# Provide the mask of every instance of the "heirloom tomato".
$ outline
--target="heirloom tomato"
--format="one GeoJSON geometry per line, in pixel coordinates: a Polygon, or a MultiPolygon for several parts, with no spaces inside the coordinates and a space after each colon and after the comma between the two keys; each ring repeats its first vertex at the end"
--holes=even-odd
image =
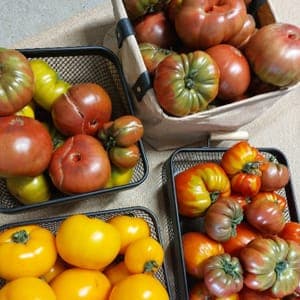
{"type": "Polygon", "coordinates": [[[37,299],[42,300],[57,300],[56,296],[54,292],[50,286],[44,281],[38,278],[34,277],[24,277],[20,278],[7,282],[0,290],[0,300],[33,300],[37,299]]]}
{"type": "Polygon", "coordinates": [[[119,299],[126,300],[170,300],[168,293],[166,289],[160,281],[155,277],[151,275],[147,274],[135,274],[127,277],[119,282],[113,287],[108,300],[121,300],[119,299]]]}
{"type": "Polygon", "coordinates": [[[109,158],[112,164],[120,168],[124,168],[126,169],[130,168],[134,168],[138,162],[140,158],[140,152],[139,148],[136,144],[132,144],[132,145],[126,147],[122,147],[116,146],[111,148],[108,152],[109,158]]]}
{"type": "Polygon", "coordinates": [[[121,247],[119,251],[122,255],[130,244],[138,239],[148,237],[150,236],[150,229],[149,225],[145,219],[132,215],[116,215],[109,219],[107,222],[115,227],[119,231],[121,239],[121,247]]]}
{"type": "Polygon", "coordinates": [[[54,278],[50,284],[51,287],[55,293],[57,300],[77,299],[96,300],[107,300],[111,289],[111,284],[106,276],[101,272],[97,270],[91,270],[76,268],[71,268],[64,271],[54,278]]]}
{"type": "Polygon", "coordinates": [[[278,204],[274,202],[270,201],[266,199],[259,199],[250,202],[247,207],[245,211],[245,216],[248,223],[255,228],[260,232],[264,234],[277,234],[283,229],[286,222],[284,213],[278,204]]]}
{"type": "Polygon", "coordinates": [[[273,236],[268,238],[256,238],[246,245],[240,252],[240,259],[244,269],[244,283],[248,288],[259,291],[264,291],[269,290],[273,296],[281,298],[294,292],[294,291],[298,286],[300,278],[300,245],[292,241],[287,241],[277,236],[273,236]]]}
{"type": "Polygon", "coordinates": [[[240,224],[243,219],[243,212],[242,208],[239,203],[229,198],[221,197],[223,198],[219,199],[210,206],[205,213],[204,218],[204,229],[206,234],[211,238],[219,242],[224,242],[228,240],[236,235],[236,228],[238,224],[240,224]]]}
{"type": "Polygon", "coordinates": [[[221,243],[213,240],[204,234],[199,232],[185,232],[182,237],[182,241],[184,260],[186,268],[187,273],[199,279],[203,278],[203,266],[206,259],[212,256],[224,253],[224,249],[221,243]]]}
{"type": "Polygon", "coordinates": [[[171,54],[168,56],[157,66],[153,82],[153,86],[158,102],[165,111],[168,114],[179,117],[199,112],[205,110],[210,102],[214,100],[218,93],[220,73],[219,68],[216,63],[208,54],[203,51],[196,51],[185,54],[171,54]]]}
{"type": "Polygon", "coordinates": [[[240,31],[247,17],[247,12],[244,0],[215,0],[211,1],[195,0],[185,0],[180,2],[175,12],[175,26],[177,34],[186,46],[193,49],[205,49],[214,45],[220,44],[227,41],[240,31]]]}
{"type": "Polygon", "coordinates": [[[265,199],[273,202],[277,204],[283,212],[287,207],[287,199],[279,194],[275,192],[258,192],[255,196],[251,197],[250,201],[255,201],[265,199]]]}
{"type": "Polygon", "coordinates": [[[274,297],[267,291],[257,291],[247,288],[247,287],[245,284],[243,288],[239,293],[239,299],[242,300],[281,300],[281,298],[275,297],[274,297]]]}
{"type": "Polygon", "coordinates": [[[130,243],[126,249],[124,253],[124,261],[127,268],[130,272],[134,274],[141,273],[155,273],[162,265],[164,258],[164,250],[161,244],[157,240],[150,236],[146,236],[148,237],[143,237],[136,240],[130,243]]]}
{"type": "Polygon", "coordinates": [[[18,111],[30,102],[32,99],[34,87],[34,83],[33,74],[28,60],[22,53],[17,50],[13,49],[0,48],[0,116],[10,115],[18,111]]]}
{"type": "Polygon", "coordinates": [[[227,196],[230,194],[230,182],[225,172],[217,163],[208,162],[206,163],[200,163],[183,171],[175,176],[175,187],[177,200],[180,214],[189,217],[196,217],[202,215],[205,211],[218,197],[227,196]]]}
{"type": "Polygon", "coordinates": [[[242,195],[247,197],[251,197],[255,195],[259,192],[261,185],[261,178],[259,175],[246,173],[245,172],[241,172],[232,176],[230,181],[231,183],[231,187],[233,192],[238,193],[242,195]]]}
{"type": "Polygon", "coordinates": [[[22,277],[31,276],[40,276],[46,273],[55,263],[57,257],[57,253],[55,243],[55,237],[49,230],[38,225],[25,225],[21,226],[13,227],[3,231],[0,235],[0,277],[7,280],[11,280],[22,277]]]}
{"type": "Polygon", "coordinates": [[[60,79],[56,71],[45,61],[41,59],[35,59],[30,61],[30,66],[33,72],[34,78],[34,89],[33,100],[37,103],[43,108],[48,111],[50,111],[52,106],[54,102],[59,96],[67,91],[70,86],[70,84],[60,79]]]}
{"type": "Polygon", "coordinates": [[[105,188],[109,188],[117,186],[126,185],[126,184],[130,183],[131,180],[134,172],[134,168],[121,168],[114,166],[116,165],[111,165],[111,174],[109,179],[105,186],[105,188]]]}
{"type": "Polygon", "coordinates": [[[57,250],[61,258],[68,263],[76,267],[99,270],[110,264],[116,257],[119,253],[121,242],[119,233],[114,226],[101,219],[80,214],[76,214],[66,218],[59,227],[56,234],[56,242],[57,250]]]}
{"type": "Polygon", "coordinates": [[[300,244],[300,223],[292,221],[290,221],[286,223],[283,229],[279,234],[280,237],[286,240],[292,240],[300,244]]]}
{"type": "Polygon", "coordinates": [[[238,258],[232,257],[227,252],[222,254],[216,255],[208,258],[204,263],[203,267],[204,281],[206,286],[212,295],[219,297],[229,296],[240,291],[243,286],[243,270],[238,258]]]}

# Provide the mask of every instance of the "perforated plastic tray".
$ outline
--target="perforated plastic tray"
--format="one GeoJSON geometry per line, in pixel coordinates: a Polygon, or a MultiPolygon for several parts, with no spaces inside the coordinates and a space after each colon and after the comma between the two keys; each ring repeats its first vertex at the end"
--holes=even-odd
{"type": "MultiPolygon", "coordinates": [[[[156,215],[150,210],[144,207],[136,206],[123,208],[107,210],[99,212],[85,213],[87,216],[98,218],[106,221],[114,216],[119,215],[129,215],[142,218],[148,223],[150,230],[150,235],[162,244],[162,240],[160,230],[157,219],[156,215]]],[[[63,216],[47,218],[44,219],[30,220],[22,222],[17,222],[4,225],[0,227],[0,233],[7,229],[22,225],[32,224],[36,224],[44,227],[48,229],[55,234],[59,226],[63,220],[65,220],[68,215],[63,216]]],[[[166,263],[163,263],[162,267],[158,269],[155,275],[160,282],[164,285],[170,295],[170,289],[169,282],[166,271],[166,263]]],[[[0,279],[0,287],[4,285],[4,281],[0,279]]]]}
{"type": "MultiPolygon", "coordinates": [[[[163,174],[162,172],[165,194],[168,199],[169,216],[173,235],[170,244],[173,253],[174,263],[176,266],[176,274],[175,279],[176,295],[178,295],[178,300],[189,300],[188,291],[194,280],[187,275],[183,256],[182,241],[181,235],[188,231],[199,230],[201,223],[201,217],[195,219],[185,218],[179,215],[178,210],[175,187],[174,177],[179,173],[199,163],[209,161],[219,163],[223,154],[228,149],[224,148],[211,148],[181,148],[172,153],[172,154],[165,164],[163,174]]],[[[287,199],[288,206],[285,212],[286,219],[298,222],[299,218],[296,208],[294,195],[292,185],[291,179],[285,188],[276,191],[287,199]]],[[[275,160],[288,166],[288,162],[285,156],[280,150],[272,148],[257,148],[267,157],[271,157],[275,160]]]]}
{"type": "MultiPolygon", "coordinates": [[[[28,59],[40,58],[44,60],[57,71],[60,77],[71,84],[90,82],[100,84],[108,93],[112,101],[112,120],[124,114],[134,114],[131,98],[119,59],[112,51],[107,48],[100,46],[90,46],[86,47],[49,48],[35,49],[19,49],[28,59]]],[[[66,195],[54,189],[50,200],[45,202],[28,205],[23,205],[14,198],[7,190],[4,178],[0,180],[0,212],[5,213],[14,213],[38,207],[52,205],[58,203],[67,202],[111,192],[117,192],[121,190],[132,188],[142,183],[146,178],[148,174],[148,165],[142,141],[139,141],[138,144],[141,154],[139,162],[136,166],[130,183],[121,186],[99,190],[87,193],[72,195],[66,195]]]]}

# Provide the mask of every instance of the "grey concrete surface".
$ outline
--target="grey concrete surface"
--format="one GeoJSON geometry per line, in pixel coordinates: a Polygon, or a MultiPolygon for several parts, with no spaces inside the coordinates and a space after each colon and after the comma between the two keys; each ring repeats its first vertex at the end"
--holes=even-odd
{"type": "Polygon", "coordinates": [[[89,9],[91,9],[105,1],[103,0],[25,0],[0,0],[0,47],[7,47],[24,39],[60,24],[62,22],[71,17],[89,9]]]}

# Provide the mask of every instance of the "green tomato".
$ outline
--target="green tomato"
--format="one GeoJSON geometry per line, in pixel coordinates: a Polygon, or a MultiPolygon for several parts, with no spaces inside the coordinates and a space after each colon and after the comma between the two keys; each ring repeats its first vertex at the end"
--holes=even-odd
{"type": "Polygon", "coordinates": [[[11,177],[6,179],[6,185],[9,192],[20,202],[25,205],[28,205],[48,201],[51,195],[50,191],[50,187],[48,182],[44,174],[33,177],[11,177]]]}
{"type": "Polygon", "coordinates": [[[111,167],[111,176],[105,187],[108,188],[124,185],[129,183],[130,182],[134,172],[134,168],[120,168],[113,165],[111,167]]]}

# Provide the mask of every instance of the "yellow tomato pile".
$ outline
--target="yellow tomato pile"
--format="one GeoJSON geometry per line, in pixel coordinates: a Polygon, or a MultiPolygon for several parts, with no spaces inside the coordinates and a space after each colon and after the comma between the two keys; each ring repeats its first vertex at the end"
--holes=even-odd
{"type": "Polygon", "coordinates": [[[55,234],[46,228],[35,224],[15,226],[0,233],[0,278],[6,282],[0,290],[0,300],[72,300],[80,299],[95,300],[138,300],[142,299],[169,300],[168,292],[162,283],[155,275],[162,266],[164,258],[164,251],[162,246],[156,239],[152,237],[149,225],[144,218],[131,215],[116,215],[107,220],[76,213],[64,219],[59,225],[55,234]]]}

